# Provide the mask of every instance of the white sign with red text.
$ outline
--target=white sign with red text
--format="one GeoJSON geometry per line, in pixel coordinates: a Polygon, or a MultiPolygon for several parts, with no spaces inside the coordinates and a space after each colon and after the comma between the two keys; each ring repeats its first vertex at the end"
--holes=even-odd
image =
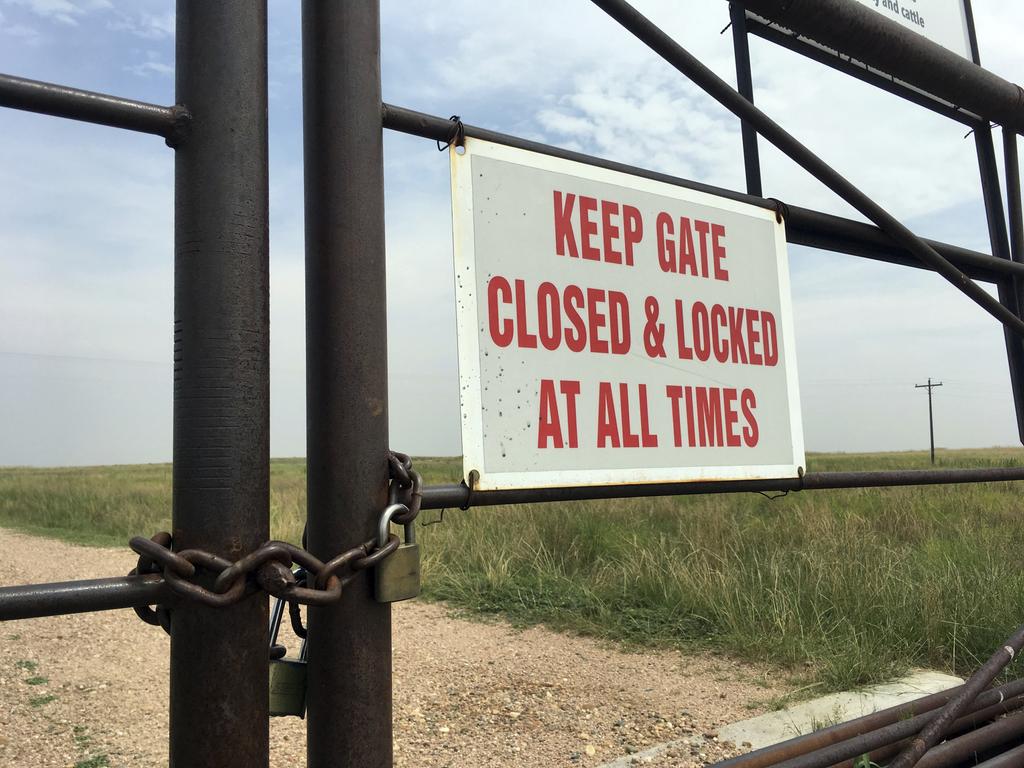
{"type": "Polygon", "coordinates": [[[464,154],[451,151],[457,313],[465,479],[476,490],[793,477],[802,472],[804,461],[784,227],[773,211],[661,182],[468,138],[464,154]]]}

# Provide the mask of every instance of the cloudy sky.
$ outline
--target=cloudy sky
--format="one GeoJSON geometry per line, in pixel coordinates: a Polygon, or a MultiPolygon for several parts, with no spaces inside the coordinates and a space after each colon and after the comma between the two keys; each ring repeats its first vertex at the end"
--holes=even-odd
{"type": "MultiPolygon", "coordinates": [[[[167,461],[171,453],[172,204],[173,158],[161,139],[0,109],[0,466],[167,461]]],[[[439,115],[461,114],[467,122],[721,186],[743,188],[738,122],[586,1],[382,0],[384,100],[439,115]]],[[[862,450],[927,448],[927,397],[913,386],[931,377],[944,382],[935,399],[937,443],[949,447],[1017,444],[1001,328],[936,275],[808,249],[790,248],[803,419],[808,450],[862,450]]],[[[960,126],[760,40],[752,39],[757,103],[919,234],[988,252],[973,141],[960,126]]],[[[447,158],[428,141],[390,133],[385,139],[392,446],[418,454],[456,454],[461,451],[447,158]]],[[[174,103],[174,3],[167,0],[0,0],[0,71],[165,104],[174,103]]],[[[272,455],[304,455],[303,245],[299,15],[295,0],[270,1],[270,100],[272,328],[272,455]]],[[[648,0],[637,5],[724,78],[735,81],[724,0],[648,0]]],[[[1020,79],[1024,57],[1016,32],[1024,22],[1024,9],[1009,0],[977,0],[975,10],[983,63],[1008,79],[1020,79]]],[[[762,141],[765,193],[794,204],[855,216],[831,194],[762,141]]]]}

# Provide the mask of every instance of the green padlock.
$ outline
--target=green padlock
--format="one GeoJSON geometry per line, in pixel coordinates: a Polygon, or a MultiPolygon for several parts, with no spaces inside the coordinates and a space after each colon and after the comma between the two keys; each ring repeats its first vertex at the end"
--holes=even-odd
{"type": "MultiPolygon", "coordinates": [[[[415,598],[420,592],[420,556],[419,547],[415,540],[415,528],[413,522],[404,524],[404,542],[391,554],[375,566],[375,598],[378,602],[389,603],[415,598]]],[[[391,519],[396,515],[406,513],[410,510],[404,505],[395,503],[387,506],[380,520],[378,534],[378,547],[386,546],[390,530],[391,519]]]]}
{"type": "MultiPolygon", "coordinates": [[[[304,719],[307,679],[306,640],[303,639],[298,659],[274,658],[270,659],[269,682],[269,715],[274,716],[296,716],[304,719]]],[[[284,611],[285,601],[278,598],[270,616],[270,645],[272,654],[284,651],[276,642],[284,611]]]]}

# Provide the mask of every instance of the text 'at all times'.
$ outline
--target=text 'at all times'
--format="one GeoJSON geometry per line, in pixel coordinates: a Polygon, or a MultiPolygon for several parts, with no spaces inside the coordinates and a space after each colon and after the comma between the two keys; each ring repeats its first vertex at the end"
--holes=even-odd
{"type": "MultiPolygon", "coordinates": [[[[498,347],[621,356],[639,353],[652,360],[666,359],[775,368],[779,362],[778,323],[775,314],[767,309],[675,298],[662,322],[663,308],[655,295],[642,297],[643,325],[637,329],[631,319],[630,295],[623,291],[543,281],[533,285],[522,279],[493,274],[488,281],[486,296],[489,339],[498,347]]],[[[663,392],[649,392],[646,384],[597,381],[596,448],[656,448],[660,438],[651,427],[650,398],[667,397],[672,413],[672,446],[677,447],[753,448],[758,445],[757,400],[754,389],[681,384],[666,385],[663,392]]],[[[609,263],[625,269],[635,268],[638,248],[650,228],[637,207],[556,190],[552,191],[554,258],[609,263]]],[[[718,223],[660,212],[652,221],[659,273],[729,283],[726,227],[718,223]]],[[[540,449],[579,448],[577,400],[585,383],[577,380],[540,379],[536,446],[540,449]]]]}

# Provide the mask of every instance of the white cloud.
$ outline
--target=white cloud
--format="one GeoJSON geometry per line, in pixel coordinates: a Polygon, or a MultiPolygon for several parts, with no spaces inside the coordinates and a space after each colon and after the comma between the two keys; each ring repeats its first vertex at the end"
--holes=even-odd
{"type": "Polygon", "coordinates": [[[76,26],[81,18],[93,12],[112,9],[113,5],[109,0],[6,0],[8,4],[23,6],[38,16],[69,26],[76,26]]]}
{"type": "Polygon", "coordinates": [[[147,77],[154,75],[169,77],[174,75],[175,70],[174,66],[160,61],[150,60],[141,63],[125,66],[124,70],[140,77],[147,77]]]}

